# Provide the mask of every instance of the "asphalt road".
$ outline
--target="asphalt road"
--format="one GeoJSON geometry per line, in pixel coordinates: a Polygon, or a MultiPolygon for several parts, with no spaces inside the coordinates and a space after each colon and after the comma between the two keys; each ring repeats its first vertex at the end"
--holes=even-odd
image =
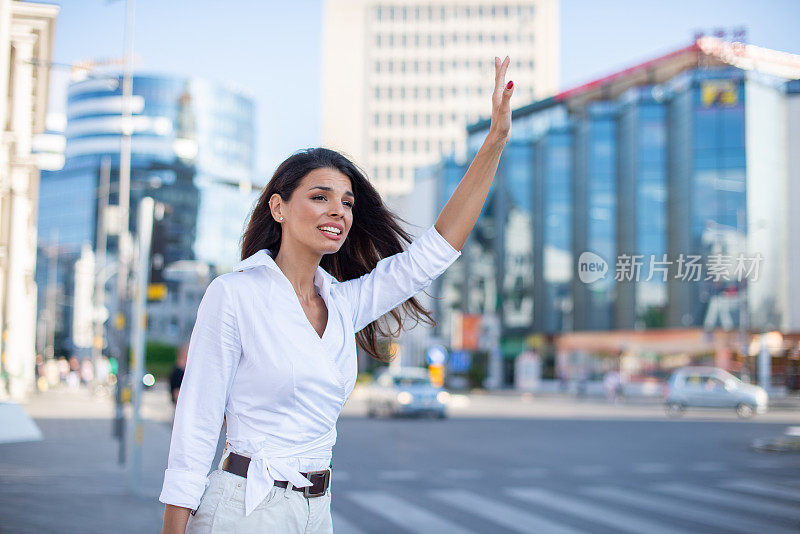
{"type": "MultiPolygon", "coordinates": [[[[668,420],[657,403],[610,405],[598,400],[508,398],[469,396],[447,420],[368,419],[360,415],[360,398],[351,399],[338,425],[338,441],[334,449],[332,493],[336,534],[558,532],[742,532],[763,534],[800,531],[800,454],[763,454],[750,449],[751,440],[783,434],[789,424],[800,425],[797,411],[785,410],[744,422],[725,412],[697,411],[680,420],[668,420]]],[[[117,463],[117,446],[110,436],[111,405],[105,400],[54,392],[44,395],[25,408],[45,434],[42,442],[0,444],[0,533],[88,532],[139,533],[160,531],[163,506],[157,502],[169,447],[171,408],[158,391],[149,393],[143,412],[149,418],[144,428],[142,496],[130,494],[127,473],[117,463]]]]}
{"type": "Polygon", "coordinates": [[[765,455],[748,449],[752,439],[783,432],[786,426],[753,422],[589,420],[585,419],[533,419],[370,420],[343,417],[339,424],[339,440],[334,451],[334,517],[343,532],[421,533],[458,532],[649,532],[800,532],[800,455],[765,455]]]}

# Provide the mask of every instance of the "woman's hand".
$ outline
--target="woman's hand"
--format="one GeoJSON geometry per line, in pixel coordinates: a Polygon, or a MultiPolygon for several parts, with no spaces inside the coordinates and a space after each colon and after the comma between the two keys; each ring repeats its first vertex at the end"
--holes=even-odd
{"type": "Polygon", "coordinates": [[[492,115],[489,135],[494,137],[499,141],[505,143],[510,138],[511,118],[510,98],[513,92],[513,80],[506,84],[505,77],[510,60],[507,55],[505,59],[502,63],[499,57],[495,57],[495,88],[492,97],[492,115]]]}

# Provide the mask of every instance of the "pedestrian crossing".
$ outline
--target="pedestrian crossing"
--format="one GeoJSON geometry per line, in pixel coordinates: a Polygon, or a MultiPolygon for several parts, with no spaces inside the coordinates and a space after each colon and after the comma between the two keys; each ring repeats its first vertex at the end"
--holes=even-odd
{"type": "Polygon", "coordinates": [[[691,532],[732,532],[768,534],[800,533],[800,489],[790,483],[744,478],[729,478],[706,483],[684,482],[656,482],[633,487],[611,484],[585,484],[572,489],[554,489],[540,485],[513,486],[513,481],[492,489],[483,484],[462,484],[451,489],[432,489],[416,491],[350,490],[341,487],[333,493],[333,520],[335,534],[400,533],[438,534],[477,534],[483,532],[541,533],[554,534],[594,534],[600,532],[616,532],[660,534],[683,534],[691,532]]]}

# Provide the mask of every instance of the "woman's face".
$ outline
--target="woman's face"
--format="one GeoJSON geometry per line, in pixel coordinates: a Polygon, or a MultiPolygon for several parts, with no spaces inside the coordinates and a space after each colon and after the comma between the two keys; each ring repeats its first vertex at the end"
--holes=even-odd
{"type": "Polygon", "coordinates": [[[272,213],[277,222],[282,225],[282,241],[289,239],[322,255],[338,252],[348,234],[353,222],[353,207],[356,199],[353,195],[350,179],[339,171],[331,168],[320,168],[309,172],[294,191],[288,202],[281,201],[279,194],[273,195],[272,213]]]}

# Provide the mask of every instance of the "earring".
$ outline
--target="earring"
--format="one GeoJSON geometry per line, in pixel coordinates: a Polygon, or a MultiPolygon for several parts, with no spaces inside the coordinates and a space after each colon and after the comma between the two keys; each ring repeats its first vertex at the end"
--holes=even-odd
{"type": "Polygon", "coordinates": [[[279,220],[282,221],[283,219],[283,217],[279,217],[279,220]]]}

